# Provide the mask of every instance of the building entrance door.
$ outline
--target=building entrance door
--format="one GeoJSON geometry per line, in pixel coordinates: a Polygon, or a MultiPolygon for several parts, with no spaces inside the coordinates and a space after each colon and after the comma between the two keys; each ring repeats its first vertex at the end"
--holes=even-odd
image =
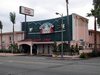
{"type": "Polygon", "coordinates": [[[37,55],[37,45],[35,43],[32,47],[32,51],[34,55],[37,55]]]}

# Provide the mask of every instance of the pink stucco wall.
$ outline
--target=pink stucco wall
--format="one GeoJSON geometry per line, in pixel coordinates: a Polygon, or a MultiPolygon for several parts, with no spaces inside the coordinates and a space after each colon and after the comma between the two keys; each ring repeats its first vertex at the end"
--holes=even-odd
{"type": "MultiPolygon", "coordinates": [[[[94,46],[94,30],[89,30],[89,40],[90,48],[93,48],[94,46]]],[[[100,48],[100,32],[98,30],[97,33],[97,48],[100,48]]]]}
{"type": "Polygon", "coordinates": [[[89,46],[87,45],[89,41],[88,36],[88,19],[85,18],[76,14],[73,14],[73,40],[79,43],[80,43],[80,39],[81,41],[82,39],[85,44],[85,46],[89,46]]]}
{"type": "MultiPolygon", "coordinates": [[[[12,42],[13,34],[12,32],[7,32],[9,33],[3,33],[2,36],[2,41],[3,47],[7,49],[12,42]]],[[[15,43],[19,43],[17,42],[24,39],[24,32],[15,32],[14,35],[14,39],[15,43]]],[[[1,47],[1,33],[0,35],[0,49],[1,47]]]]}

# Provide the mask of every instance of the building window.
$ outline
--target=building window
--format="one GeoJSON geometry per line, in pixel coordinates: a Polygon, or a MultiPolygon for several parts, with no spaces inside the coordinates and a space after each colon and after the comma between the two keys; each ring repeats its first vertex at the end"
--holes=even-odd
{"type": "Polygon", "coordinates": [[[9,42],[12,43],[12,39],[13,39],[11,34],[9,37],[9,42]]]}
{"type": "Polygon", "coordinates": [[[89,47],[92,48],[92,44],[89,44],[89,47]]]}
{"type": "Polygon", "coordinates": [[[10,42],[11,40],[11,35],[9,38],[10,42]]]}
{"type": "Polygon", "coordinates": [[[92,36],[92,32],[89,31],[89,36],[92,36]]]}

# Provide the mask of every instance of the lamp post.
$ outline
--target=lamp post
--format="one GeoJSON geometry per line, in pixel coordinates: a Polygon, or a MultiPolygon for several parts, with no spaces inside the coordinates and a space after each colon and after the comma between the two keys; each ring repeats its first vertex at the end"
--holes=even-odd
{"type": "Polygon", "coordinates": [[[61,43],[62,41],[61,50],[61,58],[63,58],[63,30],[64,26],[63,21],[63,14],[61,14],[57,12],[56,11],[56,15],[60,15],[61,17],[61,43]]]}

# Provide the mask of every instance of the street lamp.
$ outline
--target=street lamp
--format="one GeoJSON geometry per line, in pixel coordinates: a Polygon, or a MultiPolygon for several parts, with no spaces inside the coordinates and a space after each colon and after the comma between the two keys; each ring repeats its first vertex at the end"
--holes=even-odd
{"type": "Polygon", "coordinates": [[[61,58],[63,58],[63,30],[64,26],[63,21],[63,14],[61,14],[57,12],[56,11],[56,15],[60,15],[61,17],[61,43],[62,41],[61,50],[61,58]]]}

